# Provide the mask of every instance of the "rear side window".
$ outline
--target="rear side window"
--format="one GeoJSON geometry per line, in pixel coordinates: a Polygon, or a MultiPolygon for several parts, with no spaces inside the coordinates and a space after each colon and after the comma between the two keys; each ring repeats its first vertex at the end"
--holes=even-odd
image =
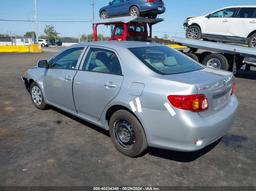
{"type": "Polygon", "coordinates": [[[88,53],[84,62],[82,70],[86,71],[102,73],[118,75],[122,75],[122,73],[120,63],[118,58],[116,54],[112,51],[100,48],[91,48],[88,53]]]}
{"type": "Polygon", "coordinates": [[[241,8],[238,16],[240,18],[256,18],[256,8],[241,8]]]}
{"type": "Polygon", "coordinates": [[[190,72],[203,69],[204,68],[188,57],[181,53],[168,47],[164,46],[152,46],[150,47],[146,47],[132,48],[128,49],[140,60],[147,66],[152,70],[160,74],[166,75],[183,73],[190,72]]]}
{"type": "Polygon", "coordinates": [[[210,17],[217,18],[226,18],[235,17],[237,13],[238,9],[236,8],[229,8],[231,9],[226,9],[219,11],[216,12],[210,15],[210,17]]]}

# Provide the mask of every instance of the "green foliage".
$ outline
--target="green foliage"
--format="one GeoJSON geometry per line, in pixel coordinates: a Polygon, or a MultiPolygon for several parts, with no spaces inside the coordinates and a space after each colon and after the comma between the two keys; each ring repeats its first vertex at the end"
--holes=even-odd
{"type": "Polygon", "coordinates": [[[29,32],[26,32],[24,36],[24,37],[29,38],[37,39],[36,38],[36,33],[33,31],[29,32]]]}
{"type": "Polygon", "coordinates": [[[44,32],[47,36],[49,40],[54,40],[58,38],[59,33],[55,30],[54,26],[50,25],[46,25],[44,31],[44,32]]]}
{"type": "MultiPolygon", "coordinates": [[[[94,41],[94,37],[93,34],[89,34],[87,35],[83,34],[80,39],[82,41],[94,41]]],[[[109,39],[102,34],[98,34],[98,39],[101,40],[106,40],[109,39]]]]}

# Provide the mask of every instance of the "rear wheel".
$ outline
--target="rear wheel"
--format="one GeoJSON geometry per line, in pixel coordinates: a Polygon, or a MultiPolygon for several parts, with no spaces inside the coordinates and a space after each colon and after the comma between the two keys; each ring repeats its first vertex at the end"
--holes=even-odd
{"type": "Polygon", "coordinates": [[[228,70],[229,68],[229,64],[227,59],[224,55],[220,54],[213,53],[215,54],[210,54],[206,56],[203,60],[203,65],[206,65],[208,67],[217,69],[228,70]]]}
{"type": "Polygon", "coordinates": [[[140,12],[138,8],[139,7],[133,6],[130,8],[130,16],[139,17],[140,17],[140,12]]]}
{"type": "Polygon", "coordinates": [[[156,19],[157,18],[157,14],[152,14],[154,15],[150,15],[149,18],[152,19],[156,19]]]}
{"type": "Polygon", "coordinates": [[[248,46],[251,47],[256,48],[256,31],[248,40],[248,46]]]}
{"type": "Polygon", "coordinates": [[[192,25],[188,27],[186,31],[186,37],[191,39],[195,39],[198,40],[202,38],[201,30],[199,26],[195,25],[192,25]]]}
{"type": "Polygon", "coordinates": [[[136,117],[129,112],[125,110],[117,110],[111,117],[109,123],[109,127],[111,139],[114,145],[118,151],[130,157],[136,157],[140,155],[145,151],[147,147],[147,143],[146,138],[143,127],[142,126],[136,117]]]}
{"type": "Polygon", "coordinates": [[[102,11],[100,14],[100,18],[103,19],[107,19],[108,17],[108,15],[106,11],[102,11]]]}

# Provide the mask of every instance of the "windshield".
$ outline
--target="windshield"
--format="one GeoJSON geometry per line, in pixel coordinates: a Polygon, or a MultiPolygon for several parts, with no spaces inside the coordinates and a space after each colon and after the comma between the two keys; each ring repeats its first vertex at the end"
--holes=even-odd
{"type": "Polygon", "coordinates": [[[156,72],[160,74],[166,75],[182,73],[190,72],[203,69],[204,68],[190,58],[181,53],[166,46],[152,46],[150,47],[146,47],[132,48],[128,49],[140,60],[151,69],[156,72]]]}

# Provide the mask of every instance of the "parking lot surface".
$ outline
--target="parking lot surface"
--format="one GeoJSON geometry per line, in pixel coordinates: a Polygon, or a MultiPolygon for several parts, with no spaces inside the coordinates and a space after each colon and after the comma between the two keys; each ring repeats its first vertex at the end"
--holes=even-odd
{"type": "Polygon", "coordinates": [[[20,77],[27,69],[35,65],[37,60],[49,58],[55,51],[47,51],[46,53],[36,54],[0,54],[0,182],[0,186],[79,186],[106,185],[119,186],[124,185],[151,186],[256,186],[256,96],[256,84],[254,79],[240,77],[236,78],[237,88],[237,94],[240,104],[234,125],[227,135],[219,142],[201,151],[192,153],[183,153],[150,148],[147,154],[139,158],[132,159],[120,154],[114,147],[107,132],[87,122],[80,120],[54,108],[44,111],[40,111],[34,107],[20,77]]]}

